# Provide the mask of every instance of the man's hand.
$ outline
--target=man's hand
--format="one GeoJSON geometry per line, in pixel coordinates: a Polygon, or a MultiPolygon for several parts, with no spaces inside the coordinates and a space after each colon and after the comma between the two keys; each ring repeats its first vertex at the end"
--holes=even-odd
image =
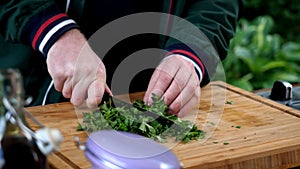
{"type": "Polygon", "coordinates": [[[61,92],[65,98],[70,98],[71,103],[77,106],[81,105],[85,100],[88,107],[93,107],[98,105],[101,101],[105,89],[106,79],[106,72],[105,67],[102,61],[93,51],[88,44],[84,36],[80,31],[76,29],[72,29],[60,37],[53,45],[50,49],[47,56],[47,60],[48,70],[54,82],[55,89],[61,92]]]}
{"type": "Polygon", "coordinates": [[[145,102],[151,105],[152,98],[152,92],[160,97],[164,98],[165,103],[169,106],[169,113],[174,114],[181,116],[190,111],[197,109],[199,105],[200,97],[200,82],[194,69],[193,63],[182,58],[182,56],[177,55],[164,59],[161,64],[157,67],[152,76],[146,92],[144,98],[145,102]]]}

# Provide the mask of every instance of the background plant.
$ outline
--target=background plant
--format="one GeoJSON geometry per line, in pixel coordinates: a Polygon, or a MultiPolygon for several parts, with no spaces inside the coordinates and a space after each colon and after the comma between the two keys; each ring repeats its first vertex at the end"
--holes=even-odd
{"type": "Polygon", "coordinates": [[[243,17],[249,20],[255,19],[256,17],[261,16],[268,15],[273,18],[276,18],[276,24],[274,28],[273,27],[273,32],[279,33],[284,39],[300,42],[300,1],[298,0],[263,0],[265,1],[257,0],[244,0],[244,8],[243,17]]]}
{"type": "Polygon", "coordinates": [[[300,61],[300,44],[283,38],[279,33],[273,33],[275,23],[271,16],[259,16],[251,21],[244,18],[240,19],[235,37],[231,41],[229,52],[227,58],[223,61],[223,65],[226,75],[226,82],[228,83],[250,91],[265,88],[271,88],[275,80],[284,80],[293,83],[300,83],[300,69],[299,65],[300,61]]]}

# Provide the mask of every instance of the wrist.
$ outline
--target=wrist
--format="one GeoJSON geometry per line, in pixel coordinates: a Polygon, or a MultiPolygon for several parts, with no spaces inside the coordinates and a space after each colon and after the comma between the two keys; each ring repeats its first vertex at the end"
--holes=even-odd
{"type": "Polygon", "coordinates": [[[70,19],[67,15],[67,14],[61,12],[56,6],[57,5],[51,5],[30,18],[29,20],[24,27],[21,34],[22,38],[22,42],[26,44],[30,44],[34,50],[36,50],[40,52],[46,57],[48,52],[50,48],[60,37],[62,35],[66,32],[70,30],[75,28],[79,28],[79,27],[75,22],[74,20],[70,19]]]}
{"type": "Polygon", "coordinates": [[[69,30],[60,36],[53,44],[50,48],[47,54],[47,58],[53,56],[62,55],[60,54],[65,52],[63,51],[70,52],[79,52],[81,51],[76,51],[74,50],[79,48],[79,49],[86,43],[86,39],[79,29],[73,29],[69,30]]]}

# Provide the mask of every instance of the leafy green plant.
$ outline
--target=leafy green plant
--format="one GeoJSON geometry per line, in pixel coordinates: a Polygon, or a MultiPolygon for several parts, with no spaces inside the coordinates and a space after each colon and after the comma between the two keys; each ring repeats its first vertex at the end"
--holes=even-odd
{"type": "Polygon", "coordinates": [[[229,52],[227,57],[223,62],[224,69],[227,83],[234,85],[249,91],[265,88],[271,88],[275,80],[284,80],[293,83],[300,82],[299,73],[300,73],[299,64],[300,44],[293,42],[284,42],[279,34],[271,34],[274,24],[274,20],[269,16],[260,16],[251,22],[245,19],[240,19],[235,37],[231,41],[229,52]]]}
{"type": "Polygon", "coordinates": [[[247,20],[251,20],[259,16],[268,15],[272,17],[272,18],[276,18],[276,27],[274,27],[273,32],[279,33],[285,39],[296,41],[300,42],[300,28],[299,24],[300,20],[300,9],[299,0],[263,0],[265,1],[257,0],[244,0],[244,2],[243,17],[249,19],[247,20]]]}

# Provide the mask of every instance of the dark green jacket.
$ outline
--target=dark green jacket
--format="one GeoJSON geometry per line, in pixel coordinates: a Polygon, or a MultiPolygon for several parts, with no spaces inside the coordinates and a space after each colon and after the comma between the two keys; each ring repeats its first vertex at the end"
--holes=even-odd
{"type": "MultiPolygon", "coordinates": [[[[49,18],[65,11],[67,3],[63,0],[52,1],[54,0],[10,0],[10,1],[0,1],[0,68],[16,68],[20,70],[23,76],[24,82],[24,86],[27,96],[32,96],[34,100],[31,105],[40,105],[51,80],[47,70],[47,66],[45,63],[47,52],[56,39],[67,30],[79,27],[86,36],[88,38],[101,27],[113,20],[126,15],[138,12],[147,12],[152,11],[161,12],[178,16],[191,22],[203,32],[211,42],[216,50],[219,57],[222,61],[226,57],[229,46],[230,39],[233,37],[242,6],[242,2],[238,0],[154,0],[150,2],[143,2],[139,0],[91,0],[87,1],[83,0],[70,0],[67,16],[62,16],[61,20],[64,21],[70,18],[76,21],[76,24],[70,24],[64,29],[52,36],[43,47],[41,51],[39,51],[43,36],[43,32],[38,35],[37,31],[43,27],[49,18]]],[[[199,48],[199,52],[171,38],[164,37],[161,41],[164,49],[176,53],[191,55],[186,57],[193,61],[199,66],[204,76],[201,84],[204,85],[209,82],[209,78],[214,72],[218,61],[210,57],[208,53],[199,48]]],[[[47,103],[53,103],[65,100],[62,96],[52,88],[47,103]]],[[[172,32],[172,21],[167,21],[168,31],[172,32]]],[[[57,20],[56,23],[50,23],[52,26],[61,22],[57,20]]],[[[197,44],[193,44],[197,49],[197,44]]],[[[143,48],[146,46],[139,46],[143,48]]]]}

